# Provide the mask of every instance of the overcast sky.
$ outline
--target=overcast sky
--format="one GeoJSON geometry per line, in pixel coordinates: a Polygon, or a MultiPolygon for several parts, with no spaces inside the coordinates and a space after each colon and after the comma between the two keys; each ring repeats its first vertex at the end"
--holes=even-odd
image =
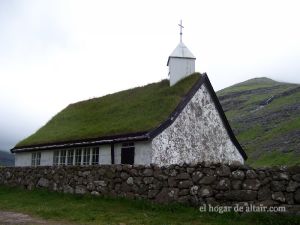
{"type": "Polygon", "coordinates": [[[196,71],[207,73],[216,91],[217,90],[251,78],[265,76],[280,81],[300,83],[300,1],[283,0],[279,1],[257,0],[219,0],[196,1],[154,0],[149,1],[133,0],[109,0],[105,1],[77,0],[0,0],[0,149],[7,150],[12,147],[21,139],[29,135],[47,122],[53,116],[71,103],[158,81],[167,78],[168,70],[166,65],[168,57],[179,42],[179,20],[183,19],[183,41],[196,57],[196,71]]]}

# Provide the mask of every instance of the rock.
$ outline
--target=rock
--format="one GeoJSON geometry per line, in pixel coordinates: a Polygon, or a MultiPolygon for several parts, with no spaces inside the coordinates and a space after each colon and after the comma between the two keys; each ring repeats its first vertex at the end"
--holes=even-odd
{"type": "Polygon", "coordinates": [[[155,201],[159,203],[168,203],[172,202],[176,199],[178,198],[178,194],[179,190],[177,189],[167,188],[163,188],[155,197],[155,201]]]}
{"type": "Polygon", "coordinates": [[[185,180],[190,179],[190,175],[187,173],[182,173],[178,174],[178,176],[176,178],[176,179],[181,180],[185,180]]]}
{"type": "Polygon", "coordinates": [[[169,174],[171,177],[175,177],[177,175],[177,171],[174,169],[170,169],[169,174]]]}
{"type": "Polygon", "coordinates": [[[294,192],[299,186],[300,188],[300,183],[294,181],[290,181],[287,188],[286,189],[287,192],[294,192]]]}
{"type": "Polygon", "coordinates": [[[285,195],[286,203],[290,205],[293,205],[294,203],[293,193],[285,193],[285,195]]]}
{"type": "Polygon", "coordinates": [[[231,173],[230,169],[229,167],[225,165],[222,165],[216,169],[216,172],[218,176],[224,177],[228,177],[231,173]]]}
{"type": "Polygon", "coordinates": [[[264,188],[260,188],[258,192],[258,199],[259,201],[263,201],[271,199],[271,193],[272,193],[269,187],[262,187],[264,188]]]}
{"type": "Polygon", "coordinates": [[[297,175],[293,175],[292,178],[294,180],[300,182],[300,174],[295,174],[297,175]]]}
{"type": "Polygon", "coordinates": [[[213,195],[213,191],[211,187],[209,186],[203,186],[199,191],[199,196],[202,197],[209,197],[213,195]]]}
{"type": "Polygon", "coordinates": [[[128,185],[133,185],[134,181],[133,182],[133,177],[129,177],[126,182],[128,185]]]}
{"type": "Polygon", "coordinates": [[[257,178],[257,175],[255,171],[253,170],[247,170],[246,173],[246,177],[250,179],[254,179],[257,178]]]}
{"type": "Polygon", "coordinates": [[[270,200],[267,200],[260,202],[260,205],[268,207],[276,205],[278,205],[278,202],[277,202],[273,200],[269,199],[270,200]]]}
{"type": "Polygon", "coordinates": [[[241,170],[237,170],[235,171],[234,171],[231,173],[233,178],[239,180],[243,180],[245,176],[245,173],[241,170]]]}
{"type": "Polygon", "coordinates": [[[192,178],[193,182],[197,183],[203,176],[203,173],[199,172],[201,171],[197,171],[192,174],[192,178]]]}
{"type": "Polygon", "coordinates": [[[180,196],[184,196],[189,194],[190,192],[190,190],[188,189],[183,189],[179,190],[178,196],[179,195],[180,196]]]}
{"type": "Polygon", "coordinates": [[[227,178],[223,178],[225,179],[221,179],[218,184],[217,183],[216,189],[221,190],[229,190],[230,188],[230,180],[227,178]]]}
{"type": "Polygon", "coordinates": [[[278,201],[284,203],[285,201],[285,197],[283,193],[281,192],[274,192],[272,195],[272,199],[276,201],[278,201]]]}
{"type": "Polygon", "coordinates": [[[300,203],[300,189],[298,188],[294,195],[294,198],[296,203],[300,203]]]}
{"type": "Polygon", "coordinates": [[[49,180],[48,180],[44,178],[40,178],[37,184],[40,188],[41,187],[48,188],[49,186],[49,180]]]}
{"type": "Polygon", "coordinates": [[[144,170],[143,174],[144,176],[148,176],[149,177],[153,175],[153,170],[149,168],[148,168],[144,170]]]}
{"type": "Polygon", "coordinates": [[[90,175],[91,172],[89,171],[84,171],[83,173],[82,171],[82,176],[87,177],[89,175],[90,175]]]}
{"type": "Polygon", "coordinates": [[[240,190],[242,185],[242,181],[240,180],[233,180],[231,183],[232,189],[236,190],[240,190]]]}
{"type": "Polygon", "coordinates": [[[180,181],[178,185],[178,187],[182,189],[189,188],[193,185],[193,182],[189,180],[183,180],[185,181],[180,181]]]}
{"type": "Polygon", "coordinates": [[[193,167],[188,167],[187,169],[187,173],[192,174],[195,170],[195,168],[193,167]]]}
{"type": "Polygon", "coordinates": [[[272,181],[271,184],[271,190],[276,191],[285,191],[286,187],[285,186],[285,182],[283,181],[272,181]]]}
{"type": "Polygon", "coordinates": [[[278,175],[278,179],[281,180],[289,180],[289,175],[286,173],[279,173],[278,175]]]}
{"type": "Polygon", "coordinates": [[[100,195],[99,192],[95,191],[93,191],[92,190],[91,195],[95,196],[99,196],[100,195]]]}
{"type": "Polygon", "coordinates": [[[75,194],[85,194],[86,192],[86,187],[81,185],[77,185],[75,188],[75,194]]]}
{"type": "Polygon", "coordinates": [[[204,176],[199,182],[199,184],[211,184],[216,180],[216,176],[204,176]]]}
{"type": "Polygon", "coordinates": [[[68,193],[73,194],[74,193],[74,189],[70,186],[68,185],[64,185],[63,187],[63,191],[64,193],[68,193]]]}
{"type": "Polygon", "coordinates": [[[125,172],[121,172],[121,173],[120,177],[124,180],[127,180],[130,175],[129,174],[125,172]]]}
{"type": "Polygon", "coordinates": [[[149,190],[148,193],[148,198],[153,199],[151,198],[155,198],[155,197],[159,191],[160,190],[149,190]]]}
{"type": "Polygon", "coordinates": [[[153,182],[154,178],[152,177],[144,177],[143,181],[144,181],[145,184],[151,184],[153,182]]]}
{"type": "Polygon", "coordinates": [[[92,183],[88,183],[87,186],[87,190],[91,191],[95,189],[95,185],[92,183]]]}
{"type": "Polygon", "coordinates": [[[224,193],[224,197],[226,200],[235,201],[251,201],[256,199],[257,195],[257,191],[247,190],[233,190],[224,193]]]}
{"type": "Polygon", "coordinates": [[[194,185],[194,187],[193,185],[190,189],[190,194],[193,195],[197,195],[199,187],[194,185]]]}
{"type": "Polygon", "coordinates": [[[190,198],[190,196],[182,196],[178,197],[177,201],[182,204],[187,204],[189,202],[190,198]]]}
{"type": "Polygon", "coordinates": [[[94,181],[95,186],[97,186],[106,187],[107,185],[107,183],[103,180],[99,180],[101,181],[94,181]]]}
{"type": "Polygon", "coordinates": [[[7,171],[5,174],[5,178],[8,179],[10,179],[12,176],[11,172],[7,171]]]}
{"type": "Polygon", "coordinates": [[[258,190],[260,186],[260,181],[257,179],[246,179],[243,184],[243,189],[250,190],[258,190]]]}
{"type": "Polygon", "coordinates": [[[169,177],[168,179],[168,183],[169,187],[177,187],[177,181],[175,177],[169,177]]]}

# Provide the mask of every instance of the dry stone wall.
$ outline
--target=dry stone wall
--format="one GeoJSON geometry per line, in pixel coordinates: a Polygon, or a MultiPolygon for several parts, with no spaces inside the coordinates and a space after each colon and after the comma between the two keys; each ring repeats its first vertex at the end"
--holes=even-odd
{"type": "Polygon", "coordinates": [[[192,165],[185,164],[181,165],[173,165],[166,167],[159,167],[155,165],[147,166],[115,165],[83,166],[33,167],[8,167],[0,168],[0,184],[12,186],[20,186],[30,190],[36,188],[44,188],[49,190],[68,193],[113,196],[117,196],[148,199],[156,202],[163,203],[177,202],[197,206],[206,204],[217,205],[245,205],[284,206],[290,211],[299,211],[300,207],[300,166],[290,167],[254,169],[243,165],[208,165],[202,164],[192,165]]]}

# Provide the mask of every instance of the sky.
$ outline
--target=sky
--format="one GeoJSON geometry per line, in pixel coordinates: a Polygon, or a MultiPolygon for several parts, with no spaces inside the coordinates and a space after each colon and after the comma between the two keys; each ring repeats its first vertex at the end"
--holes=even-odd
{"type": "Polygon", "coordinates": [[[153,0],[149,1],[129,0],[0,0],[0,149],[9,150],[19,141],[36,131],[60,111],[71,103],[116,92],[122,90],[155,82],[168,78],[167,58],[179,43],[179,21],[183,20],[183,41],[196,57],[196,71],[207,73],[216,91],[242,81],[256,77],[268,77],[275,80],[296,83],[300,83],[300,2],[296,0],[189,0],[153,0]]]}

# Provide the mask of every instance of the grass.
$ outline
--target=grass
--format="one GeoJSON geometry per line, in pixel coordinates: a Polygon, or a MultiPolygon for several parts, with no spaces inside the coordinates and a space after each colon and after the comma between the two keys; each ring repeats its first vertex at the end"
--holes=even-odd
{"type": "Polygon", "coordinates": [[[130,200],[121,198],[82,196],[58,193],[41,190],[28,191],[23,189],[0,186],[0,210],[7,210],[26,213],[36,217],[79,224],[95,224],[99,225],[104,224],[118,224],[123,223],[127,225],[160,225],[182,225],[186,224],[193,225],[254,225],[252,224],[261,225],[289,225],[300,224],[300,216],[285,215],[279,214],[257,213],[238,214],[233,212],[221,214],[215,213],[199,212],[198,209],[177,204],[167,205],[161,205],[142,200],[130,200]]]}
{"type": "Polygon", "coordinates": [[[159,82],[109,95],[80,102],[70,105],[55,116],[44,126],[35,133],[24,140],[17,144],[17,147],[41,144],[45,144],[84,139],[135,132],[147,131],[156,127],[162,122],[171,114],[182,99],[196,82],[200,79],[200,74],[196,73],[179,82],[170,88],[168,80],[163,80],[159,82]]]}
{"type": "Polygon", "coordinates": [[[253,160],[253,162],[250,162],[253,167],[259,167],[269,165],[269,166],[288,165],[300,165],[300,163],[299,156],[296,156],[296,154],[292,152],[284,153],[275,151],[271,151],[273,152],[266,153],[258,158],[257,160],[253,160]]]}

